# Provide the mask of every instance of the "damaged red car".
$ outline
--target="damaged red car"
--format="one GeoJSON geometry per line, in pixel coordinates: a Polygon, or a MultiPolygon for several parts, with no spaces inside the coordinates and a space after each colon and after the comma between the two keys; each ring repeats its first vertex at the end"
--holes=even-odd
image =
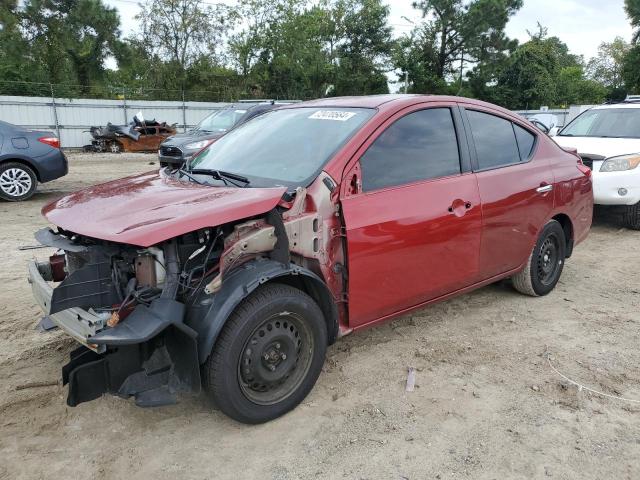
{"type": "Polygon", "coordinates": [[[338,337],[505,278],[524,294],[541,297],[553,290],[575,245],[586,238],[591,224],[593,203],[590,173],[575,153],[567,152],[520,117],[494,105],[462,98],[431,96],[377,96],[320,100],[284,107],[257,118],[230,133],[194,157],[182,170],[153,172],[95,186],[61,198],[42,209],[52,226],[36,233],[38,241],[59,250],[47,261],[29,263],[29,277],[35,297],[52,322],[80,343],[61,372],[71,407],[109,393],[133,398],[140,407],[175,403],[181,394],[205,389],[222,411],[240,422],[261,423],[284,414],[300,403],[311,390],[321,372],[327,349],[338,337]]]}

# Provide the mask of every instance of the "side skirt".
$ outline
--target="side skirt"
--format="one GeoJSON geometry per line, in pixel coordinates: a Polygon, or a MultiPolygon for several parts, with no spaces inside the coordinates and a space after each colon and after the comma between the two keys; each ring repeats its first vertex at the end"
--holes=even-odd
{"type": "Polygon", "coordinates": [[[385,316],[353,328],[345,332],[342,336],[352,332],[375,326],[379,324],[413,311],[420,309],[432,304],[447,300],[453,297],[464,294],[469,292],[512,276],[523,268],[521,265],[520,267],[466,287],[453,292],[430,300],[385,316]]]}

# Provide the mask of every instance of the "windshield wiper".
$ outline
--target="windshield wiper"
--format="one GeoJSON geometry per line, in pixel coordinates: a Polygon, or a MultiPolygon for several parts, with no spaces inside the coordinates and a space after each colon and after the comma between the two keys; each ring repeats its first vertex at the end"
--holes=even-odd
{"type": "Polygon", "coordinates": [[[196,183],[201,185],[205,185],[190,174],[189,172],[182,168],[181,168],[177,170],[179,177],[179,178],[183,175],[190,179],[196,183]]]}
{"type": "Polygon", "coordinates": [[[231,184],[237,187],[246,187],[250,184],[250,180],[243,176],[233,173],[215,169],[191,169],[189,173],[198,175],[198,174],[211,176],[216,179],[223,181],[226,185],[231,184]],[[235,183],[237,182],[235,181],[243,183],[241,184],[235,183]]]}

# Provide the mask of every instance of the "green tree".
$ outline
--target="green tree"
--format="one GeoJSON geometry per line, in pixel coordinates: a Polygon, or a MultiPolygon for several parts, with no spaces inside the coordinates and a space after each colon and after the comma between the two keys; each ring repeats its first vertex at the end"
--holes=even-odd
{"type": "Polygon", "coordinates": [[[27,43],[21,34],[18,15],[17,0],[7,0],[0,4],[0,82],[8,82],[6,83],[0,83],[0,92],[8,94],[21,94],[26,84],[7,83],[21,81],[32,80],[29,69],[27,54],[27,43]]]}
{"type": "Polygon", "coordinates": [[[388,93],[388,81],[385,73],[390,69],[389,62],[393,46],[391,27],[388,22],[389,7],[378,0],[343,0],[336,3],[332,8],[333,18],[339,17],[338,29],[341,33],[335,53],[330,51],[331,58],[337,55],[337,63],[334,80],[334,95],[362,95],[384,93],[388,93]],[[341,11],[340,16],[334,14],[341,11]]]}
{"type": "Polygon", "coordinates": [[[119,40],[119,17],[115,9],[105,6],[101,0],[27,0],[21,13],[23,27],[30,44],[31,54],[35,62],[43,64],[47,81],[54,83],[64,83],[69,82],[81,85],[84,93],[88,92],[90,85],[101,83],[105,77],[105,60],[114,53],[119,40]]]}
{"type": "Polygon", "coordinates": [[[640,0],[625,0],[625,10],[631,22],[631,24],[636,30],[633,37],[633,43],[637,43],[640,39],[640,0]]]}
{"type": "Polygon", "coordinates": [[[119,59],[133,75],[142,75],[141,79],[157,87],[180,90],[187,87],[189,77],[193,78],[191,68],[198,70],[205,64],[217,69],[224,61],[224,52],[222,48],[225,36],[235,20],[235,11],[224,5],[213,6],[200,0],[146,0],[136,18],[140,23],[140,33],[129,40],[129,48],[119,54],[119,59]],[[137,55],[130,60],[125,59],[128,54],[137,55]]]}
{"type": "Polygon", "coordinates": [[[627,53],[625,56],[623,68],[623,76],[626,88],[629,93],[636,94],[640,92],[640,45],[634,45],[627,53]]]}
{"type": "Polygon", "coordinates": [[[437,75],[437,52],[435,36],[433,30],[427,25],[423,25],[414,29],[411,33],[400,38],[393,51],[393,61],[395,66],[400,72],[400,81],[407,80],[409,93],[449,93],[449,89],[446,79],[437,75]]]}
{"type": "Polygon", "coordinates": [[[602,103],[605,99],[609,91],[602,83],[585,77],[585,73],[582,65],[576,65],[565,67],[560,70],[557,82],[557,97],[556,104],[563,107],[567,107],[571,105],[602,103]]]}
{"type": "Polygon", "coordinates": [[[394,53],[394,64],[401,72],[401,78],[407,75],[413,92],[458,93],[462,84],[461,72],[472,69],[471,81],[472,91],[479,97],[488,97],[487,85],[495,81],[499,67],[516,44],[505,36],[504,29],[509,19],[522,5],[522,0],[473,0],[469,2],[461,0],[421,0],[413,3],[414,7],[421,10],[425,20],[410,33],[400,39],[394,53]],[[459,85],[453,84],[454,79],[459,85]]]}
{"type": "Polygon", "coordinates": [[[389,57],[393,44],[388,18],[389,8],[379,0],[323,0],[316,2],[301,0],[252,0],[242,5],[241,12],[246,28],[232,36],[229,43],[234,65],[245,78],[245,93],[249,96],[262,95],[293,98],[312,98],[328,95],[383,93],[388,91],[385,73],[389,68],[389,57]]]}
{"type": "Polygon", "coordinates": [[[630,18],[631,24],[635,29],[631,47],[626,54],[623,62],[622,73],[627,90],[632,93],[636,93],[640,92],[640,0],[625,0],[625,9],[628,16],[630,18]]]}
{"type": "Polygon", "coordinates": [[[597,56],[590,60],[587,65],[587,73],[590,78],[600,83],[611,90],[623,88],[624,84],[623,73],[625,55],[629,52],[630,46],[622,37],[617,37],[611,42],[602,42],[599,47],[597,56]]]}
{"type": "Polygon", "coordinates": [[[460,0],[424,0],[414,2],[414,7],[422,10],[423,17],[428,18],[426,22],[427,26],[432,33],[431,39],[435,41],[435,73],[437,77],[442,78],[456,71],[456,63],[466,56],[467,61],[471,61],[481,55],[482,51],[490,44],[500,44],[504,40],[503,33],[509,18],[521,8],[523,0],[474,0],[467,2],[460,0]]]}
{"type": "Polygon", "coordinates": [[[543,105],[550,105],[555,104],[558,95],[557,88],[557,81],[560,71],[558,58],[549,42],[535,38],[518,47],[510,59],[509,63],[500,76],[497,87],[501,98],[500,103],[510,108],[538,108],[543,105]]]}
{"type": "Polygon", "coordinates": [[[566,45],[559,38],[547,36],[547,30],[540,25],[537,32],[529,32],[530,41],[518,46],[510,57],[499,77],[496,87],[496,94],[501,104],[514,109],[531,109],[543,106],[567,106],[571,104],[602,102],[607,92],[605,87],[594,80],[586,78],[584,62],[581,56],[572,54],[566,45]]]}

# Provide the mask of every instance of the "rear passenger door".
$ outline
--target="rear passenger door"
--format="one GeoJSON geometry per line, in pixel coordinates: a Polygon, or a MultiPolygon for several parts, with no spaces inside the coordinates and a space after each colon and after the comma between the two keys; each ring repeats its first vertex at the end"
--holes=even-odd
{"type": "Polygon", "coordinates": [[[479,265],[480,274],[484,280],[517,268],[528,259],[541,227],[553,209],[553,190],[555,180],[548,159],[544,156],[536,156],[537,138],[538,133],[492,111],[474,106],[464,108],[472,156],[473,167],[476,174],[482,206],[483,223],[479,265]]]}
{"type": "Polygon", "coordinates": [[[343,186],[341,202],[347,234],[348,268],[349,324],[355,328],[428,301],[473,283],[477,276],[481,221],[478,190],[475,176],[471,173],[468,149],[457,134],[464,131],[459,110],[446,105],[438,108],[413,107],[413,111],[404,111],[387,120],[361,148],[357,156],[359,161],[349,167],[343,186]]]}

